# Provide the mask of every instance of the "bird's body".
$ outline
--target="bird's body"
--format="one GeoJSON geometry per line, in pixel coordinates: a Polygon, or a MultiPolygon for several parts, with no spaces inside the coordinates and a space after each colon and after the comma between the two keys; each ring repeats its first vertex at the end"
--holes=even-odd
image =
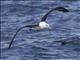
{"type": "Polygon", "coordinates": [[[52,11],[56,10],[64,12],[70,12],[68,10],[63,7],[58,7],[54,8],[49,11],[42,17],[41,22],[40,22],[37,24],[24,26],[18,29],[14,36],[13,37],[10,43],[8,48],[10,48],[14,40],[14,39],[19,31],[24,28],[30,27],[28,28],[33,29],[35,28],[39,30],[40,29],[46,29],[44,28],[51,30],[51,29],[50,25],[46,22],[47,17],[52,11]]]}
{"type": "Polygon", "coordinates": [[[43,21],[39,23],[39,27],[42,29],[46,28],[50,28],[50,25],[44,21],[43,21]]]}

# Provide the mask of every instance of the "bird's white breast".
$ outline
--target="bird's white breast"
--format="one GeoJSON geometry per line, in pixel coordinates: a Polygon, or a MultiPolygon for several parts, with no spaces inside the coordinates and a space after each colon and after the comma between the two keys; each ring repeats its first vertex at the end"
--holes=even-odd
{"type": "Polygon", "coordinates": [[[40,22],[39,25],[40,28],[46,28],[47,27],[47,23],[45,22],[40,22]]]}

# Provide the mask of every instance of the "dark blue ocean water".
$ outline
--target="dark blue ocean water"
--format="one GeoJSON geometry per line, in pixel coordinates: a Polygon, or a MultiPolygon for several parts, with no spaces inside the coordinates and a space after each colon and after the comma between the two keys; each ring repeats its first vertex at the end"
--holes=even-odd
{"type": "Polygon", "coordinates": [[[43,1],[31,1],[33,0],[25,1],[16,1],[10,0],[12,1],[0,1],[1,3],[1,34],[1,60],[80,60],[80,0],[57,0],[51,1],[47,0],[43,1]],[[7,49],[12,38],[15,33],[20,27],[30,24],[35,24],[39,22],[40,22],[41,18],[52,8],[54,8],[58,6],[63,6],[69,10],[71,12],[65,13],[57,11],[52,12],[49,16],[48,15],[47,21],[51,26],[52,27],[52,31],[45,30],[35,31],[28,31],[28,28],[26,28],[20,31],[16,37],[14,42],[13,43],[11,48],[9,49],[7,49]],[[70,42],[63,46],[61,46],[61,42],[63,41],[70,41],[70,42]]]}

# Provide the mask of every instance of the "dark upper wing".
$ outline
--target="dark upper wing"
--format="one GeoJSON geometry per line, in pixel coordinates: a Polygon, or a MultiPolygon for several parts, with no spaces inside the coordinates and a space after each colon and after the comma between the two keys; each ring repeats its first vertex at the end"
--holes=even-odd
{"type": "Polygon", "coordinates": [[[56,10],[64,12],[69,12],[69,10],[63,7],[57,7],[53,9],[56,10]]]}
{"type": "Polygon", "coordinates": [[[62,7],[57,7],[55,8],[54,8],[49,11],[42,17],[41,21],[46,21],[47,17],[52,11],[56,10],[64,12],[69,12],[66,8],[62,7]]]}
{"type": "Polygon", "coordinates": [[[52,9],[46,13],[42,18],[41,21],[46,21],[47,17],[54,9],[52,9]]]}
{"type": "Polygon", "coordinates": [[[8,48],[10,48],[14,40],[14,39],[19,31],[24,28],[29,27],[29,28],[33,28],[39,26],[36,24],[34,25],[27,25],[22,27],[17,30],[10,43],[8,48]]]}
{"type": "Polygon", "coordinates": [[[33,24],[35,25],[29,25],[23,26],[23,28],[28,27],[33,28],[38,26],[38,24],[33,24]]]}

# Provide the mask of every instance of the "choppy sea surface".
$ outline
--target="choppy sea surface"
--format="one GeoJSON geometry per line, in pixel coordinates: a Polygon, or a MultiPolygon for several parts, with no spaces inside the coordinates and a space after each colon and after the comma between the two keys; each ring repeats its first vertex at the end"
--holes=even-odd
{"type": "Polygon", "coordinates": [[[54,1],[44,0],[45,1],[39,0],[40,1],[36,0],[20,1],[13,0],[9,1],[5,0],[7,1],[0,1],[1,3],[1,18],[0,16],[1,22],[1,46],[0,51],[1,49],[1,54],[0,59],[3,60],[80,60],[80,0],[52,0],[54,1]],[[20,31],[16,37],[13,43],[11,48],[9,49],[7,49],[12,38],[15,33],[20,27],[31,24],[35,24],[39,22],[40,22],[41,18],[51,9],[56,7],[59,6],[63,6],[71,12],[65,13],[57,11],[53,11],[47,18],[47,22],[49,23],[52,28],[52,31],[44,30],[37,31],[35,30],[31,31],[27,30],[30,28],[26,28],[20,31]],[[62,41],[70,41],[70,42],[63,46],[61,46],[62,41]]]}

